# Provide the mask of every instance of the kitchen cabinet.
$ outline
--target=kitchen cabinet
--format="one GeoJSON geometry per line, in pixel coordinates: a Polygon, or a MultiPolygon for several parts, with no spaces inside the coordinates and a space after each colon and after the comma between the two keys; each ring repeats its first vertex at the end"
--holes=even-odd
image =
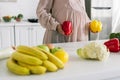
{"type": "Polygon", "coordinates": [[[32,46],[40,44],[42,44],[44,34],[45,30],[46,29],[44,29],[39,25],[29,25],[23,24],[25,25],[15,25],[15,38],[16,46],[19,45],[27,45],[32,46]]]}
{"type": "Polygon", "coordinates": [[[8,23],[0,22],[0,48],[5,48],[11,46],[23,45],[27,45],[32,46],[42,44],[43,40],[43,36],[44,36],[45,29],[41,27],[42,26],[38,23],[31,23],[23,21],[24,22],[12,22],[8,23]]]}
{"type": "Polygon", "coordinates": [[[14,24],[10,24],[2,25],[1,23],[0,28],[0,48],[6,48],[10,46],[14,46],[14,24]]]}

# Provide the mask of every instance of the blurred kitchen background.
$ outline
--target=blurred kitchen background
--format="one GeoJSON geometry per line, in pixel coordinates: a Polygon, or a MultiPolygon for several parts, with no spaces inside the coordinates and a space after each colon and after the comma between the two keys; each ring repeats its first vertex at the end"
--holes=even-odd
{"type": "Polygon", "coordinates": [[[120,9],[119,9],[120,7],[119,2],[120,4],[120,0],[85,0],[86,2],[86,10],[88,14],[88,15],[91,19],[92,20],[96,19],[101,21],[103,24],[103,29],[99,34],[95,34],[90,32],[90,34],[89,39],[91,40],[104,39],[108,39],[110,34],[111,33],[115,33],[120,32],[120,9]]]}
{"type": "Polygon", "coordinates": [[[35,12],[38,2],[40,1],[38,0],[16,0],[16,2],[0,2],[0,17],[7,15],[13,16],[14,15],[18,15],[16,14],[22,13],[24,15],[24,19],[33,18],[37,18],[36,15],[36,10],[35,12]]]}
{"type": "MultiPolygon", "coordinates": [[[[103,39],[107,39],[109,38],[109,34],[112,32],[120,32],[119,26],[120,24],[120,8],[119,10],[120,4],[119,6],[120,0],[85,0],[86,2],[86,10],[88,14],[88,15],[91,19],[92,20],[96,19],[101,21],[103,24],[103,28],[102,32],[101,32],[98,34],[94,34],[90,32],[90,37],[89,35],[90,40],[103,39]]],[[[36,14],[36,10],[39,0],[18,0],[15,2],[0,2],[0,19],[3,16],[8,15],[12,16],[21,13],[24,15],[24,20],[27,20],[29,18],[37,18],[36,14]]]]}
{"type": "Polygon", "coordinates": [[[113,4],[113,0],[86,0],[86,6],[87,12],[89,16],[91,19],[92,20],[97,19],[95,20],[100,20],[101,21],[103,26],[103,30],[99,33],[94,33],[90,32],[90,34],[89,39],[92,40],[104,39],[108,39],[110,34],[112,31],[112,16],[113,4]]]}

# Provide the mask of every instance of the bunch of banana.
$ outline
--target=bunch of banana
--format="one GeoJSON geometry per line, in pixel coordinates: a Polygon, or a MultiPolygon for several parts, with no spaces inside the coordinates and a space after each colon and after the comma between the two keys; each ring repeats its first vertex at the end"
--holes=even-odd
{"type": "Polygon", "coordinates": [[[21,75],[39,74],[43,74],[47,72],[47,71],[51,72],[55,72],[59,69],[65,68],[64,67],[64,63],[58,58],[49,52],[46,51],[38,47],[32,47],[23,45],[19,45],[18,47],[17,45],[15,52],[13,52],[11,56],[7,61],[7,66],[8,70],[16,74],[21,75]]]}

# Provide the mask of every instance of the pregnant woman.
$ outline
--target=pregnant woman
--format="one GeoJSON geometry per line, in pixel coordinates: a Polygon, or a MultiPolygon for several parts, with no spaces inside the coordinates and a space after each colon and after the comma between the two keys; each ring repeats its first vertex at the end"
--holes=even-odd
{"type": "Polygon", "coordinates": [[[46,28],[46,29],[43,41],[44,44],[51,43],[55,43],[72,42],[84,41],[88,40],[89,23],[90,21],[89,17],[87,15],[85,8],[85,0],[40,0],[38,5],[36,13],[37,13],[38,19],[40,24],[45,28],[46,28]],[[69,35],[67,37],[62,29],[61,24],[63,24],[64,21],[71,21],[72,23],[72,33],[69,35]]]}

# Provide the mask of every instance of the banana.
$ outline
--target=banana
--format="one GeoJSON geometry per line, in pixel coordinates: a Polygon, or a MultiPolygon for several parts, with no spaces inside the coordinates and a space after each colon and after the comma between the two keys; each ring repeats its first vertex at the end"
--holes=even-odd
{"type": "Polygon", "coordinates": [[[39,59],[33,56],[28,55],[24,54],[21,53],[16,51],[17,52],[13,52],[12,57],[14,59],[21,62],[32,65],[41,65],[42,64],[42,60],[39,59]]]}
{"type": "Polygon", "coordinates": [[[26,67],[31,70],[29,71],[33,74],[44,74],[46,71],[47,70],[46,67],[42,66],[34,66],[30,65],[20,62],[18,62],[18,64],[24,67],[26,67]]]}
{"type": "Polygon", "coordinates": [[[16,49],[18,52],[22,52],[22,53],[34,56],[42,60],[47,60],[48,59],[47,55],[42,52],[43,51],[38,50],[38,48],[34,48],[27,46],[23,45],[19,45],[19,47],[18,45],[16,49]]]}
{"type": "Polygon", "coordinates": [[[23,67],[19,65],[11,58],[10,57],[7,61],[6,65],[7,64],[8,71],[9,70],[14,73],[20,75],[29,75],[30,74],[30,70],[28,68],[24,67],[23,67]]]}
{"type": "Polygon", "coordinates": [[[48,58],[48,60],[55,64],[58,68],[64,68],[64,64],[61,60],[51,53],[44,50],[40,48],[38,49],[40,50],[46,54],[47,54],[48,58]]]}
{"type": "Polygon", "coordinates": [[[47,60],[46,60],[44,61],[43,62],[43,67],[44,65],[47,69],[47,71],[54,72],[58,70],[57,66],[51,62],[47,60]]]}

